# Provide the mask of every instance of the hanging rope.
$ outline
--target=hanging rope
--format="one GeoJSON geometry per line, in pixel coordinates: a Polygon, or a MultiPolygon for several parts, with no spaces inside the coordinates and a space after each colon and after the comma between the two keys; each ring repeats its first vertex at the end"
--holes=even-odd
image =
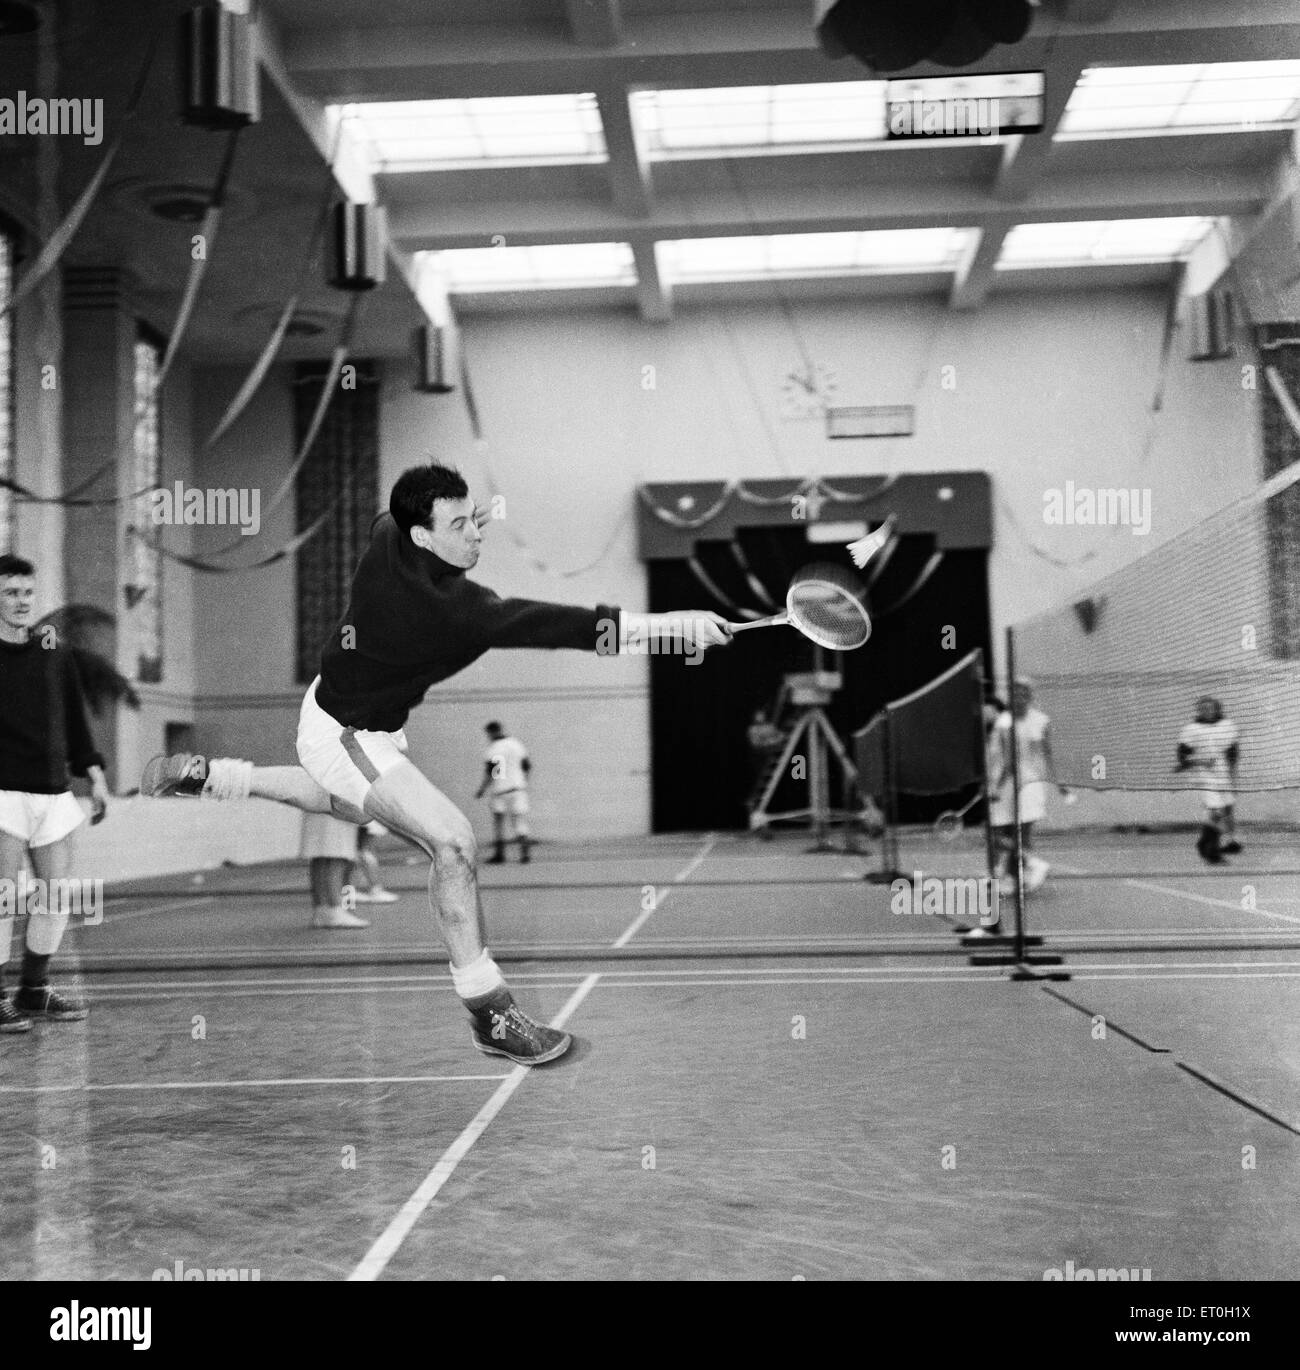
{"type": "Polygon", "coordinates": [[[95,199],[123,143],[128,126],[137,112],[154,59],[159,39],[157,25],[153,25],[145,56],[125,109],[122,123],[91,178],[63,220],[50,236],[30,268],[24,274],[8,300],[0,310],[0,319],[10,313],[37,288],[59,262],[68,245],[75,236],[95,199]]]}
{"type": "Polygon", "coordinates": [[[929,558],[914,583],[893,603],[886,608],[873,611],[873,618],[884,619],[898,612],[910,602],[930,580],[942,563],[944,556],[943,551],[936,551],[929,558]]]}
{"type": "Polygon", "coordinates": [[[201,446],[206,451],[215,446],[240,416],[259,389],[280,351],[305,287],[307,274],[313,264],[327,227],[336,189],[335,172],[342,141],[344,120],[340,117],[326,170],[326,180],[313,229],[289,294],[265,346],[217,424],[201,446]]]}
{"type": "Polygon", "coordinates": [[[240,135],[244,129],[242,125],[230,130],[214,187],[199,235],[203,243],[203,252],[192,260],[183,296],[153,388],[155,394],[161,389],[187,330],[212,253],[224,211],[225,199],[240,135]]]}
{"type": "Polygon", "coordinates": [[[753,610],[740,608],[716,583],[709,575],[697,558],[692,554],[686,558],[689,568],[700,583],[732,620],[746,619],[751,620],[761,616],[753,610]]]}
{"type": "Polygon", "coordinates": [[[727,544],[751,591],[762,607],[769,611],[775,611],[778,607],[761,581],[753,571],[736,537],[734,536],[727,544]]]}
{"type": "MultiPolygon", "coordinates": [[[[631,509],[626,509],[618,521],[601,550],[593,559],[581,566],[564,570],[556,570],[535,553],[527,542],[506,519],[506,534],[536,572],[562,579],[575,578],[589,573],[603,562],[620,539],[631,518],[631,509]]],[[[467,351],[462,341],[460,356],[461,390],[476,450],[479,455],[490,496],[495,499],[503,497],[492,470],[489,458],[489,448],[471,379],[467,351]]]]}
{"type": "Polygon", "coordinates": [[[224,575],[241,574],[264,569],[294,554],[321,530],[332,515],[342,497],[341,491],[321,515],[306,529],[264,557],[250,564],[239,566],[216,566],[198,557],[174,552],[164,547],[157,539],[153,539],[133,524],[128,526],[126,532],[149,548],[171,561],[201,573],[224,575]]]}
{"type": "MultiPolygon", "coordinates": [[[[288,471],[260,517],[266,522],[293,490],[297,477],[309,458],[328,410],[337,391],[342,369],[352,348],[361,310],[362,292],[353,292],[342,324],[340,340],[332,353],[319,397],[307,430],[288,471]]],[[[229,543],[207,552],[208,557],[223,556],[248,544],[242,534],[229,543]]]]}

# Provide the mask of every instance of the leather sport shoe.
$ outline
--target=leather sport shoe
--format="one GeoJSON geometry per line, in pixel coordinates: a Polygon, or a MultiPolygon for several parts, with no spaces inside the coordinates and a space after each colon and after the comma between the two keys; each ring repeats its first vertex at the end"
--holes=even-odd
{"type": "Polygon", "coordinates": [[[30,1032],[33,1026],[32,1020],[16,1009],[8,999],[0,996],[0,1033],[16,1034],[30,1032]]]}
{"type": "Polygon", "coordinates": [[[38,1015],[57,1021],[79,1021],[88,1018],[89,1008],[85,1002],[61,993],[48,985],[37,987],[22,987],[14,994],[13,1005],[20,1013],[38,1015]]]}
{"type": "Polygon", "coordinates": [[[178,753],[170,756],[157,756],[146,763],[140,785],[140,794],[145,797],[190,796],[201,795],[208,778],[207,760],[201,755],[178,753]]]}
{"type": "Polygon", "coordinates": [[[354,890],[353,899],[355,903],[390,904],[398,901],[399,895],[383,887],[375,887],[369,890],[354,890]]]}
{"type": "Polygon", "coordinates": [[[472,1021],[472,1039],[476,1048],[485,1054],[503,1056],[518,1064],[532,1066],[552,1061],[565,1054],[572,1044],[571,1034],[536,1023],[519,1009],[509,989],[504,985],[484,999],[467,1003],[472,1021]]]}
{"type": "Polygon", "coordinates": [[[369,921],[354,914],[341,907],[314,908],[311,926],[315,929],[364,929],[370,926],[369,921]]]}

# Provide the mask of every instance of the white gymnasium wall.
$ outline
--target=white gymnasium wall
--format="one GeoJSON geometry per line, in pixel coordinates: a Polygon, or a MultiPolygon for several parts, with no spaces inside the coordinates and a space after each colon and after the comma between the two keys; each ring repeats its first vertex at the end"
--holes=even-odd
{"type": "MultiPolygon", "coordinates": [[[[780,384],[801,356],[789,322],[777,305],[684,310],[663,327],[614,311],[465,316],[464,336],[488,444],[475,448],[461,397],[416,394],[407,360],[385,362],[381,409],[382,489],[407,466],[435,456],[463,467],[479,500],[503,494],[505,519],[491,527],[478,576],[500,592],[584,604],[605,600],[644,608],[645,584],[630,514],[638,481],[975,469],[992,474],[996,505],[991,580],[995,629],[1078,594],[1093,579],[1195,522],[1257,482],[1255,395],[1241,387],[1239,363],[1189,364],[1182,334],[1175,341],[1154,437],[1142,461],[1165,313],[1163,291],[1126,290],[996,296],[974,314],[954,315],[941,300],[878,299],[794,305],[795,322],[808,355],[838,367],[842,402],[910,402],[918,406],[915,437],[881,442],[830,442],[818,422],[780,419],[780,384]],[[1044,492],[1068,481],[1078,486],[1138,486],[1152,492],[1151,535],[1043,523],[1044,492]],[[1092,558],[1074,570],[1055,567],[1032,552],[1025,539],[1061,561],[1092,558]],[[602,556],[595,571],[563,575],[602,556]]],[[[537,829],[553,839],[644,832],[649,812],[647,663],[567,652],[494,652],[456,680],[434,690],[409,727],[414,749],[453,798],[468,805],[479,776],[483,721],[498,717],[527,741],[537,757],[537,829]]],[[[196,716],[205,748],[290,761],[298,689],[292,680],[293,570],[287,564],[250,578],[194,578],[196,716]]],[[[287,465],[293,432],[288,370],[280,369],[218,453],[195,463],[198,484],[260,483],[266,500],[287,465]]],[[[193,432],[206,433],[240,377],[237,368],[196,372],[193,432]]],[[[256,541],[270,547],[292,534],[290,509],[256,541]]]]}

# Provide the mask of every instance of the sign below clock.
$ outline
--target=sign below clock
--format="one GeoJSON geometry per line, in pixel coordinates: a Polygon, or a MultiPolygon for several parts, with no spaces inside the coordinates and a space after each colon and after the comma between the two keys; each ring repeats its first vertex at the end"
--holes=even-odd
{"type": "Polygon", "coordinates": [[[827,406],[826,411],[826,436],[830,439],[911,436],[914,432],[914,407],[910,405],[876,405],[872,406],[827,406]]]}

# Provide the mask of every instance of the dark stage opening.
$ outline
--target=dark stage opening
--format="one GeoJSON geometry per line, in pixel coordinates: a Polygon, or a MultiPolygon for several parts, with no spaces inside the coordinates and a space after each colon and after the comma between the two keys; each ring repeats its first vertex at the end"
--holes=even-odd
{"type": "MultiPolygon", "coordinates": [[[[815,647],[791,628],[779,627],[740,634],[728,648],[713,650],[692,666],[680,655],[651,658],[652,818],[654,832],[743,829],[747,826],[746,800],[755,776],[746,734],[755,710],[771,705],[786,673],[813,670],[815,647]]],[[[990,631],[986,549],[949,550],[934,567],[935,537],[926,533],[901,536],[871,587],[872,638],[858,652],[824,653],[824,669],[842,671],[843,686],[826,710],[851,755],[851,736],[886,703],[926,684],[978,646],[989,659],[990,631]]],[[[707,589],[685,559],[649,561],[649,607],[655,612],[689,608],[712,609],[731,618],[737,605],[767,612],[747,580],[745,566],[780,607],[792,572],[821,559],[853,566],[843,546],[810,544],[804,527],[737,528],[738,558],[730,542],[696,542],[696,561],[729,605],[707,589]]],[[[900,798],[900,822],[929,821],[947,806],[945,797],[900,798]]],[[[774,797],[777,810],[802,807],[807,786],[787,778],[774,797]]]]}

